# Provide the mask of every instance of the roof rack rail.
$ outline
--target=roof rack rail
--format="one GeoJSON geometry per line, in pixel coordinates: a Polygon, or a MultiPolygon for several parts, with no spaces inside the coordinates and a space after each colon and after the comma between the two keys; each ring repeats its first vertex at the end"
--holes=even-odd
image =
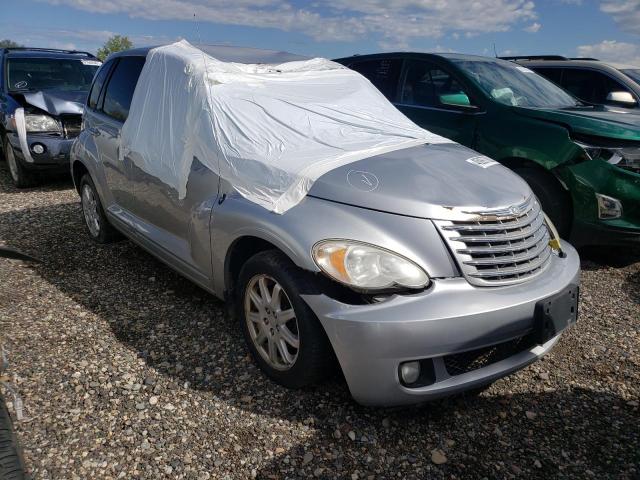
{"type": "Polygon", "coordinates": [[[505,60],[515,61],[522,60],[568,60],[568,58],[563,56],[557,55],[528,55],[523,56],[502,56],[497,58],[505,60]]]}
{"type": "Polygon", "coordinates": [[[569,59],[572,60],[576,60],[593,61],[599,61],[599,59],[590,57],[573,57],[569,59]]]}
{"type": "Polygon", "coordinates": [[[87,57],[96,58],[94,54],[86,51],[73,50],[59,49],[47,48],[25,47],[3,47],[5,48],[0,48],[0,50],[5,51],[28,51],[45,52],[58,53],[75,54],[86,55],[87,57]]]}

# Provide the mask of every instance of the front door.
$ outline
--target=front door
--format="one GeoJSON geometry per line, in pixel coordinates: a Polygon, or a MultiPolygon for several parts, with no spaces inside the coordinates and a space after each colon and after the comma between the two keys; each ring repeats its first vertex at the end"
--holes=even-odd
{"type": "Polygon", "coordinates": [[[122,126],[127,117],[133,94],[140,73],[145,61],[144,57],[125,57],[118,59],[103,90],[96,109],[92,113],[91,126],[104,172],[106,182],[116,207],[129,211],[133,210],[135,203],[131,173],[131,163],[128,158],[120,155],[120,134],[122,126]]]}
{"type": "Polygon", "coordinates": [[[398,99],[395,103],[396,107],[400,110],[418,125],[430,131],[472,148],[475,142],[475,133],[479,109],[472,104],[468,94],[452,74],[441,67],[431,62],[422,60],[406,60],[404,66],[399,86],[398,99]]]}

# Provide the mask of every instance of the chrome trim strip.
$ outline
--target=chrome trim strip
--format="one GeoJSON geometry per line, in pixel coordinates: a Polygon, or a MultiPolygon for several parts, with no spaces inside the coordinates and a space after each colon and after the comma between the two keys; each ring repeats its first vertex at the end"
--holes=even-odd
{"type": "Polygon", "coordinates": [[[467,265],[480,266],[494,265],[498,267],[503,264],[510,264],[524,261],[528,261],[541,255],[548,247],[548,243],[538,242],[539,244],[534,251],[526,251],[519,254],[508,256],[508,255],[497,257],[480,259],[476,260],[464,261],[463,263],[467,265]]]}
{"type": "Polygon", "coordinates": [[[551,254],[550,248],[545,249],[545,253],[529,263],[521,266],[505,269],[498,268],[490,270],[482,270],[475,273],[471,273],[470,276],[479,278],[511,276],[528,272],[535,270],[544,264],[549,258],[551,254]]]}

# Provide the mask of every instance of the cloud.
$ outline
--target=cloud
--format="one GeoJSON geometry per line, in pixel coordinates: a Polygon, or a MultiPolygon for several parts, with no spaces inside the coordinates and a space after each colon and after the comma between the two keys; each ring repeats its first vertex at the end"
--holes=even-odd
{"type": "Polygon", "coordinates": [[[414,38],[439,38],[448,33],[461,33],[471,36],[483,33],[508,31],[516,24],[533,21],[538,18],[533,1],[524,0],[427,0],[329,0],[308,4],[303,8],[288,0],[181,0],[41,0],[52,4],[69,6],[94,13],[113,14],[124,14],[131,17],[152,20],[193,20],[195,14],[199,21],[214,23],[302,32],[316,40],[325,41],[350,41],[371,37],[388,46],[405,46],[414,38]]]}
{"type": "Polygon", "coordinates": [[[579,46],[577,49],[578,55],[582,57],[591,57],[616,63],[628,64],[640,67],[640,45],[630,43],[620,42],[613,40],[605,40],[597,44],[579,46]]]}
{"type": "MultiPolygon", "coordinates": [[[[115,32],[107,30],[86,30],[52,29],[40,28],[34,29],[26,25],[0,23],[0,28],[4,36],[26,46],[44,46],[55,48],[72,50],[76,49],[96,52],[115,32]]],[[[158,36],[136,33],[127,35],[135,46],[146,46],[166,43],[179,39],[166,36],[158,36]]]]}
{"type": "Polygon", "coordinates": [[[542,25],[539,23],[535,22],[530,25],[524,28],[523,30],[530,33],[535,33],[539,31],[542,25]]]}
{"type": "Polygon", "coordinates": [[[600,6],[601,11],[612,16],[613,20],[620,26],[620,28],[627,32],[640,35],[640,0],[603,0],[600,6]]]}

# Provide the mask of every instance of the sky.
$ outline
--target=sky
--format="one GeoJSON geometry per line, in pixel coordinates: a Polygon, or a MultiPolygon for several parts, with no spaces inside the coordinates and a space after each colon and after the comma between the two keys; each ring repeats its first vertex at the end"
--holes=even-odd
{"type": "Polygon", "coordinates": [[[7,38],[29,46],[88,50],[94,52],[113,34],[127,35],[138,46],[156,45],[184,38],[194,43],[221,44],[257,47],[330,58],[383,51],[404,51],[459,52],[494,56],[494,51],[501,55],[558,54],[568,56],[587,56],[640,66],[640,0],[326,0],[320,1],[284,0],[20,0],[0,0],[0,39],[7,38]]]}

